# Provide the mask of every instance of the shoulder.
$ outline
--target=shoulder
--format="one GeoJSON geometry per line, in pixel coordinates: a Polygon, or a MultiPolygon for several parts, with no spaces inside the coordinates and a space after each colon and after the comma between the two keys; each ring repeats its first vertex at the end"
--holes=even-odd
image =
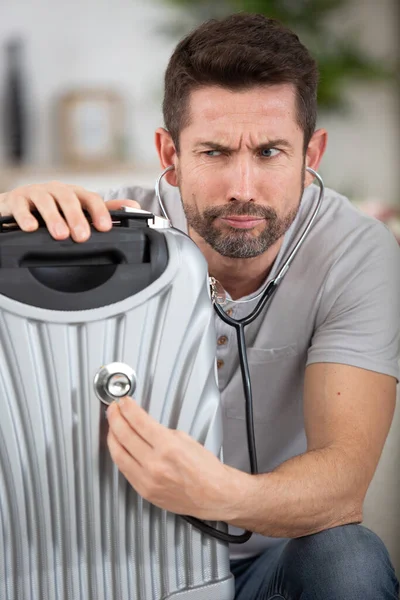
{"type": "Polygon", "coordinates": [[[394,236],[383,223],[363,213],[344,197],[328,189],[322,210],[310,240],[304,260],[310,262],[308,282],[314,291],[313,334],[307,362],[328,362],[346,364],[398,377],[399,340],[400,328],[400,248],[394,236]]]}
{"type": "MultiPolygon", "coordinates": [[[[309,236],[308,252],[316,256],[319,262],[323,261],[327,265],[332,265],[339,263],[346,267],[354,269],[359,263],[373,262],[379,258],[394,261],[399,265],[400,257],[400,248],[393,234],[383,223],[372,217],[363,213],[360,209],[351,203],[349,199],[333,190],[327,188],[318,216],[309,236]]],[[[313,205],[317,198],[318,190],[317,186],[311,186],[305,192],[301,209],[302,213],[309,215],[313,205]]],[[[307,218],[303,216],[302,221],[307,218]]]]}
{"type": "MultiPolygon", "coordinates": [[[[381,335],[381,329],[398,332],[400,312],[400,248],[392,232],[381,222],[363,213],[346,198],[328,189],[325,200],[325,205],[315,229],[314,248],[317,252],[314,264],[321,273],[320,302],[317,323],[339,317],[342,323],[346,322],[343,331],[358,327],[363,323],[371,338],[381,335]]],[[[309,247],[309,252],[316,253],[309,247]]]]}
{"type": "MultiPolygon", "coordinates": [[[[317,313],[323,319],[335,304],[345,309],[351,304],[362,302],[366,303],[366,298],[375,299],[385,293],[387,297],[400,297],[400,248],[394,236],[383,223],[363,213],[346,198],[333,190],[327,189],[318,215],[285,277],[287,287],[291,284],[290,293],[299,286],[310,300],[317,313]]],[[[318,197],[318,186],[310,186],[305,192],[298,215],[286,247],[280,260],[281,266],[303,233],[313,211],[318,197]]]]}

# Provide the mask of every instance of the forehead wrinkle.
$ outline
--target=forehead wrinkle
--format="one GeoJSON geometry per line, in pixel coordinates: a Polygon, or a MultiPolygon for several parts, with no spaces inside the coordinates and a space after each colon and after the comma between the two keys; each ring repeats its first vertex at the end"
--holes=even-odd
{"type": "Polygon", "coordinates": [[[274,114],[271,111],[269,115],[261,114],[257,111],[253,113],[246,112],[240,113],[226,113],[221,116],[220,112],[212,108],[210,110],[204,109],[201,115],[202,118],[197,121],[196,129],[200,129],[200,123],[201,127],[202,138],[211,141],[219,142],[222,145],[230,145],[225,143],[231,140],[239,135],[239,144],[242,145],[243,141],[247,134],[252,138],[261,138],[261,141],[251,145],[259,145],[262,143],[269,143],[269,139],[279,139],[287,137],[286,128],[287,113],[281,110],[274,114]],[[240,119],[235,119],[231,117],[234,115],[240,116],[240,119]]]}
{"type": "Polygon", "coordinates": [[[222,121],[234,118],[239,118],[239,122],[245,123],[255,121],[253,120],[268,119],[282,119],[287,117],[290,112],[287,108],[282,106],[278,107],[269,107],[268,110],[250,109],[241,111],[237,110],[229,110],[225,107],[223,111],[221,107],[212,106],[208,107],[204,107],[199,111],[200,117],[207,121],[213,122],[216,121],[222,121]]]}
{"type": "Polygon", "coordinates": [[[275,144],[279,146],[291,147],[292,145],[288,139],[271,135],[268,135],[264,132],[255,135],[251,132],[249,132],[249,139],[245,140],[245,134],[242,132],[237,143],[232,142],[234,135],[228,136],[226,132],[222,133],[218,132],[208,137],[206,133],[204,137],[197,139],[194,143],[194,147],[219,147],[222,149],[229,149],[235,151],[239,151],[243,146],[251,150],[255,150],[275,144]]]}
{"type": "Polygon", "coordinates": [[[188,120],[181,132],[190,127],[189,138],[192,137],[191,146],[206,142],[214,142],[226,147],[231,143],[243,145],[246,137],[250,136],[250,142],[251,146],[269,145],[271,141],[280,140],[285,140],[293,147],[292,138],[294,131],[300,128],[297,121],[294,91],[286,86],[274,86],[265,90],[251,90],[243,92],[231,92],[218,88],[203,88],[192,92],[190,102],[188,106],[188,120]],[[193,137],[197,137],[197,141],[193,141],[193,137]],[[257,140],[256,144],[252,143],[257,140]]]}

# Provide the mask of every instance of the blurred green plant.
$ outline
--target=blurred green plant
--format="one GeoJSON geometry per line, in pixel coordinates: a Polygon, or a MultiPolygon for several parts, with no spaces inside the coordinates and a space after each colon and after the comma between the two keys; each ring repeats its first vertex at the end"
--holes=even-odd
{"type": "Polygon", "coordinates": [[[260,13],[277,19],[295,31],[317,61],[320,72],[320,81],[318,93],[318,103],[321,111],[342,111],[348,107],[345,90],[349,80],[365,82],[393,80],[396,72],[394,65],[386,65],[366,54],[357,41],[357,31],[350,31],[347,26],[343,35],[338,32],[338,27],[332,27],[330,23],[332,18],[340,19],[340,11],[349,5],[349,0],[163,0],[180,8],[178,20],[168,26],[167,31],[174,36],[182,37],[191,29],[201,22],[211,18],[220,18],[236,12],[260,13]]]}

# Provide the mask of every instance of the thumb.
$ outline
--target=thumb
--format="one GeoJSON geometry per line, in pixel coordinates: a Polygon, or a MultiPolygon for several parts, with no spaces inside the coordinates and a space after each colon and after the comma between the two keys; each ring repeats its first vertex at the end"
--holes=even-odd
{"type": "Polygon", "coordinates": [[[105,203],[109,211],[117,210],[121,208],[122,206],[126,206],[134,208],[141,208],[139,203],[133,200],[127,199],[117,199],[115,200],[110,200],[105,203]]]}

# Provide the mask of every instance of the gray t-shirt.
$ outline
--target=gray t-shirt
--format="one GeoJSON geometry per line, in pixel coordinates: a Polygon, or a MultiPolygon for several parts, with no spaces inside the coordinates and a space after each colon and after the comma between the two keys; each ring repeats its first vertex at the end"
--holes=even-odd
{"type": "MultiPolygon", "coordinates": [[[[307,448],[302,408],[304,373],[307,365],[321,362],[346,364],[398,377],[400,314],[400,249],[393,236],[383,224],[363,214],[344,197],[327,188],[320,211],[311,231],[273,297],[267,311],[246,328],[246,344],[252,384],[256,443],[259,472],[268,472],[289,458],[305,452],[307,448]]],[[[244,399],[238,356],[235,331],[216,316],[218,373],[223,411],[224,443],[224,463],[249,472],[244,399]]],[[[305,190],[298,215],[287,233],[269,277],[273,277],[303,231],[320,190],[313,184],[305,190]]],[[[104,199],[135,199],[144,209],[160,214],[154,192],[137,187],[127,187],[105,193],[104,199]]],[[[173,225],[187,233],[187,227],[178,190],[164,183],[163,200],[173,225]]],[[[238,558],[258,554],[277,540],[255,534],[245,545],[231,545],[231,558],[238,558]]],[[[249,313],[257,303],[257,299],[245,304],[228,302],[225,308],[232,311],[233,318],[240,318],[249,313]]],[[[230,527],[231,533],[240,533],[238,529],[230,527]]]]}

